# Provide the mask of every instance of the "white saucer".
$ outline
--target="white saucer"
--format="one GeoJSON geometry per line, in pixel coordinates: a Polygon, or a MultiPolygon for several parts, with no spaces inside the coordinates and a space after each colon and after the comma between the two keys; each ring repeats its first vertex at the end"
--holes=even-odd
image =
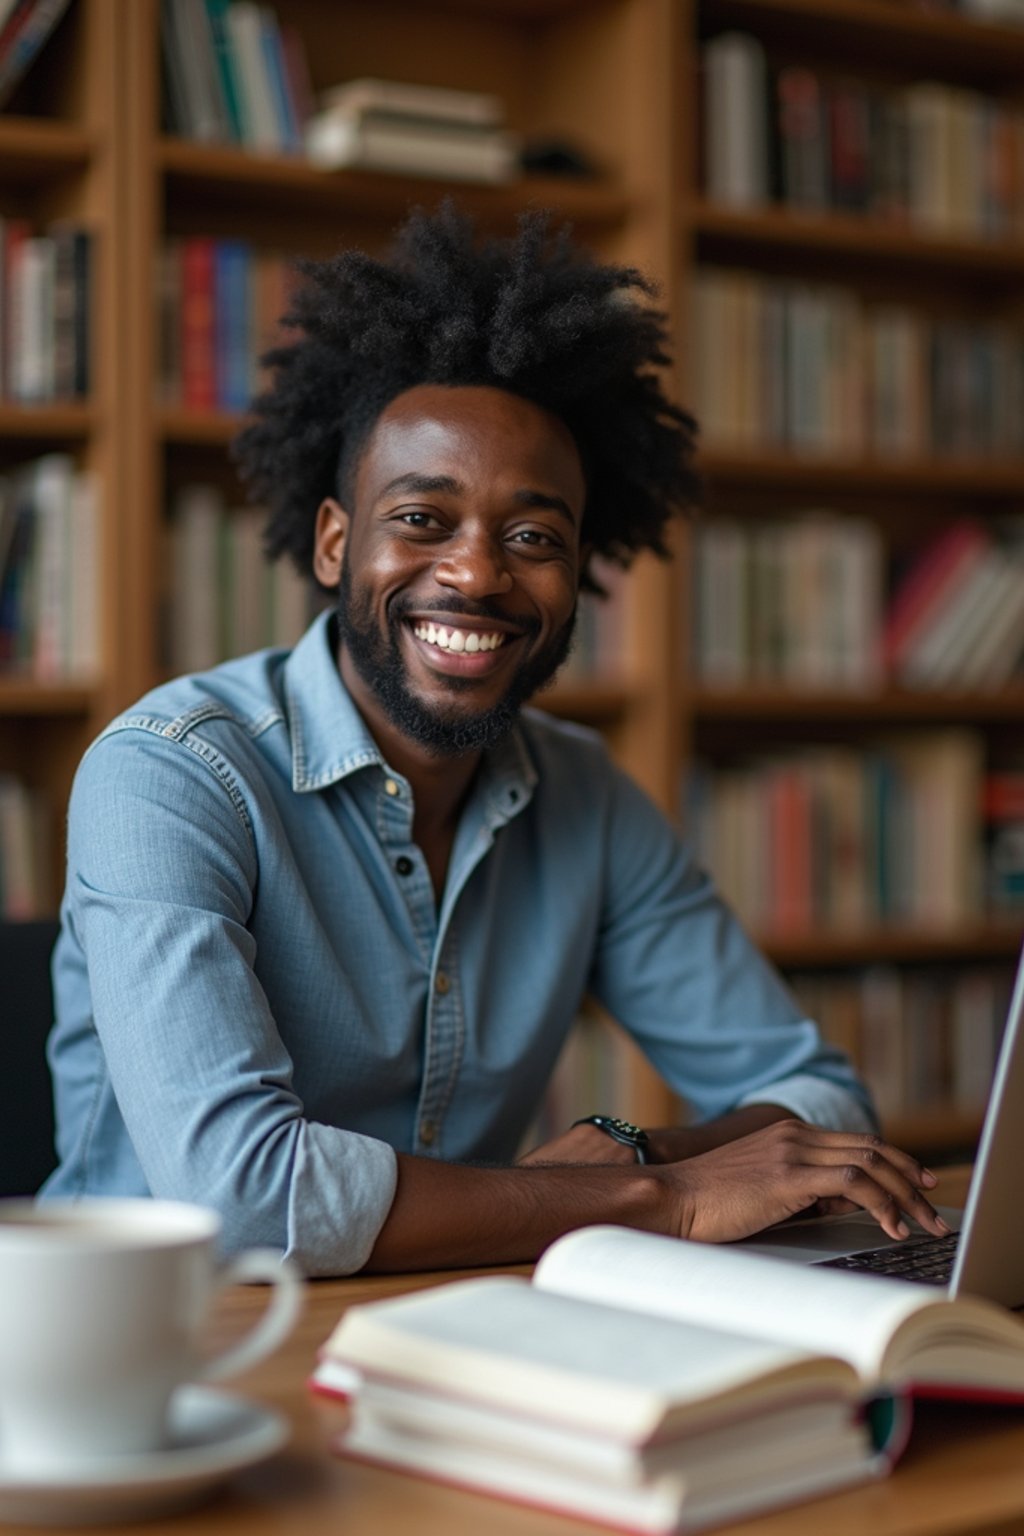
{"type": "Polygon", "coordinates": [[[196,1503],[231,1473],[266,1459],[287,1442],[290,1426],[280,1414],[235,1395],[205,1387],[191,1386],[180,1389],[172,1400],[167,1447],[156,1452],[105,1458],[86,1468],[26,1475],[5,1464],[0,1454],[0,1521],[45,1524],[89,1524],[142,1518],[196,1503]]]}

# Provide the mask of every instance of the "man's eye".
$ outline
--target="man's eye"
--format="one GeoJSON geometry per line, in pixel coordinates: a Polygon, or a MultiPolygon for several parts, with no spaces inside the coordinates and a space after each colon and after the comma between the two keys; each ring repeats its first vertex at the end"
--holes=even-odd
{"type": "Polygon", "coordinates": [[[399,519],[404,525],[415,528],[431,528],[437,526],[437,520],[432,513],[420,510],[402,512],[399,519]]]}
{"type": "Polygon", "coordinates": [[[520,529],[513,536],[513,541],[535,547],[553,546],[556,542],[551,536],[537,529],[520,529]]]}

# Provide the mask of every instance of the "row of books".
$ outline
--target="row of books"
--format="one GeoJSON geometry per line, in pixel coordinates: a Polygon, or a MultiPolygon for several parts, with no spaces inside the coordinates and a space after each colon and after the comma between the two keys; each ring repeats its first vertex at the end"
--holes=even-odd
{"type": "Polygon", "coordinates": [[[884,605],[885,549],[878,525],[867,519],[824,510],[751,523],[726,516],[713,517],[696,528],[692,576],[693,667],[702,682],[724,687],[755,683],[865,689],[881,682],[880,637],[884,605]]]}
{"type": "Polygon", "coordinates": [[[36,404],[81,399],[87,395],[90,384],[90,277],[92,242],[87,229],[64,221],[39,234],[27,219],[0,216],[0,399],[36,404]]]}
{"type": "Polygon", "coordinates": [[[887,678],[911,688],[961,688],[987,692],[1004,686],[1024,671],[1024,524],[1011,518],[992,524],[964,517],[940,528],[910,556],[894,563],[891,594],[887,595],[886,550],[879,526],[870,519],[823,510],[752,522],[722,515],[696,529],[692,578],[693,662],[697,677],[716,687],[774,683],[835,689],[876,687],[887,678]]]}
{"type": "Polygon", "coordinates": [[[168,525],[170,587],[166,597],[166,664],[173,673],[200,672],[225,659],[269,646],[291,646],[299,639],[313,615],[317,601],[312,582],[301,577],[286,558],[270,564],[262,551],[265,513],[261,508],[229,508],[221,491],[214,485],[199,483],[182,486],[174,498],[168,525]]]}
{"type": "Polygon", "coordinates": [[[626,680],[630,670],[627,613],[629,597],[629,579],[620,567],[604,561],[594,561],[593,572],[605,595],[582,593],[578,602],[576,627],[570,656],[558,675],[559,681],[569,685],[599,679],[607,681],[626,680]]]}
{"type": "Polygon", "coordinates": [[[806,1013],[818,1022],[824,1035],[850,1057],[870,1087],[883,1122],[894,1122],[908,1112],[946,1109],[968,1115],[984,1112],[1008,1006],[1012,976],[1005,966],[972,966],[953,971],[874,965],[854,974],[797,973],[789,981],[806,1013]]]}
{"type": "Polygon", "coordinates": [[[709,197],[728,206],[756,208],[774,201],[799,209],[841,209],[894,220],[933,234],[971,238],[1005,237],[1024,233],[1024,113],[1018,104],[943,83],[923,80],[898,89],[847,77],[828,77],[800,62],[774,68],[761,42],[750,34],[730,31],[710,40],[703,51],[705,188],[709,197]]]}
{"type": "Polygon", "coordinates": [[[100,509],[98,479],[91,471],[79,469],[69,455],[54,452],[0,477],[0,669],[48,682],[68,680],[93,681],[100,672],[100,509]]]}
{"type": "Polygon", "coordinates": [[[999,688],[1018,675],[1024,662],[1024,521],[1009,519],[994,527],[966,518],[955,521],[928,540],[908,564],[894,592],[882,631],[885,660],[890,674],[912,687],[958,686],[974,690],[999,688]]]}
{"type": "Polygon", "coordinates": [[[982,813],[985,827],[985,877],[987,902],[993,911],[1016,915],[1024,912],[1024,769],[1001,766],[987,773],[983,789],[982,813]]]}
{"type": "Polygon", "coordinates": [[[53,911],[52,874],[49,814],[42,793],[10,773],[0,773],[0,918],[7,921],[25,921],[40,918],[53,911]]]}
{"type": "Polygon", "coordinates": [[[936,931],[950,930],[984,911],[983,739],[976,732],[954,728],[894,734],[859,750],[843,746],[818,745],[727,765],[696,764],[684,789],[684,818],[698,856],[745,923],[764,938],[804,936],[815,931],[858,933],[879,923],[896,922],[936,931]]]}
{"type": "Polygon", "coordinates": [[[304,128],[313,107],[304,41],[295,26],[280,23],[273,7],[253,0],[161,0],[161,33],[164,80],[165,128],[176,135],[205,142],[236,143],[257,151],[304,154],[304,128]]]}
{"type": "Polygon", "coordinates": [[[728,269],[704,268],[695,277],[691,314],[695,362],[689,388],[709,447],[738,451],[782,447],[802,455],[869,455],[892,460],[926,456],[1020,455],[1024,450],[1024,329],[1009,316],[1001,324],[935,318],[900,304],[868,302],[851,290],[831,285],[795,284],[728,269]]]}
{"type": "Polygon", "coordinates": [[[4,106],[67,10],[69,0],[3,0],[0,4],[0,107],[4,106]]]}
{"type": "Polygon", "coordinates": [[[269,346],[281,340],[279,322],[288,304],[294,266],[286,257],[253,248],[242,241],[198,236],[169,242],[161,251],[157,277],[158,329],[159,338],[158,395],[163,404],[198,410],[244,411],[260,385],[259,359],[269,346]]]}

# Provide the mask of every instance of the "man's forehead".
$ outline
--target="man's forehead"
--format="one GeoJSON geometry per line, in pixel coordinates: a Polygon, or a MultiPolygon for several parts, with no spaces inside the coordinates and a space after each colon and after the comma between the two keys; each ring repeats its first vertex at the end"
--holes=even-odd
{"type": "Polygon", "coordinates": [[[375,480],[374,493],[404,477],[437,478],[439,491],[445,478],[460,480],[470,452],[491,468],[508,467],[511,471],[528,472],[560,482],[560,489],[578,493],[571,498],[581,500],[584,492],[582,467],[575,441],[565,424],[542,406],[513,393],[490,386],[453,386],[424,384],[402,392],[382,410],[367,439],[359,464],[360,478],[375,480]]]}

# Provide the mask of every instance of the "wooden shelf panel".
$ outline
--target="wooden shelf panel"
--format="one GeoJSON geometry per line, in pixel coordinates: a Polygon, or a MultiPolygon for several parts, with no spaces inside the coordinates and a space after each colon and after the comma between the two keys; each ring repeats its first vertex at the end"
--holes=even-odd
{"type": "Polygon", "coordinates": [[[637,692],[626,683],[599,682],[595,680],[559,684],[550,692],[545,693],[532,702],[535,707],[558,717],[593,725],[606,724],[622,716],[636,700],[637,692]]]}
{"type": "Polygon", "coordinates": [[[70,403],[39,405],[25,405],[9,402],[0,402],[0,439],[81,439],[87,437],[94,428],[96,419],[94,409],[88,404],[70,403]]]}
{"type": "Polygon", "coordinates": [[[860,456],[852,459],[799,456],[779,448],[745,453],[712,449],[701,454],[699,468],[711,487],[762,487],[773,490],[795,489],[876,491],[933,496],[1017,497],[1024,493],[1024,460],[996,461],[991,459],[935,458],[924,461],[901,461],[860,456]]]}
{"type": "Polygon", "coordinates": [[[975,1145],[980,1134],[982,1117],[980,1112],[964,1110],[952,1104],[937,1104],[933,1106],[903,1111],[897,1116],[887,1117],[883,1129],[886,1139],[898,1147],[913,1150],[928,1149],[933,1152],[960,1152],[975,1145]]]}
{"type": "Polygon", "coordinates": [[[0,717],[37,716],[73,716],[87,714],[95,703],[95,690],[88,685],[73,683],[50,683],[0,674],[0,717]]]}
{"type": "Polygon", "coordinates": [[[237,208],[251,203],[264,213],[270,208],[297,210],[316,216],[349,216],[395,224],[413,202],[435,203],[444,193],[456,191],[460,205],[491,223],[511,223],[526,207],[550,207],[583,231],[621,225],[630,211],[629,201],[619,189],[597,182],[562,178],[530,176],[501,187],[435,179],[381,174],[358,170],[324,171],[298,158],[254,153],[234,147],[202,145],[176,139],[162,139],[157,148],[157,163],[172,194],[186,193],[190,199],[208,197],[237,208]]]}
{"type": "Polygon", "coordinates": [[[227,447],[246,422],[243,414],[223,411],[198,411],[180,407],[169,407],[160,409],[158,417],[158,431],[163,441],[169,445],[227,447]]]}
{"type": "Polygon", "coordinates": [[[903,68],[920,77],[926,72],[936,71],[993,88],[1015,88],[1024,72],[1024,28],[936,10],[930,11],[886,0],[792,0],[703,0],[701,22],[705,34],[733,27],[752,30],[765,39],[806,55],[807,49],[824,50],[838,69],[884,59],[886,66],[903,68]]]}
{"type": "Polygon", "coordinates": [[[916,691],[894,688],[869,693],[777,687],[696,687],[686,694],[684,709],[697,720],[816,721],[849,721],[857,724],[874,722],[887,723],[906,720],[945,722],[988,722],[1013,721],[1024,723],[1024,685],[1019,684],[993,692],[916,691]]]}
{"type": "Polygon", "coordinates": [[[803,936],[775,936],[762,932],[756,940],[776,965],[786,970],[865,966],[882,962],[901,963],[963,962],[1016,959],[1024,936],[1024,913],[1018,923],[1003,918],[979,919],[959,924],[955,929],[924,929],[893,924],[847,934],[818,930],[803,936]]]}
{"type": "Polygon", "coordinates": [[[53,120],[0,115],[0,183],[37,182],[40,178],[57,177],[84,168],[94,151],[94,138],[88,131],[76,125],[53,120]]]}
{"type": "Polygon", "coordinates": [[[683,214],[683,227],[696,239],[698,255],[743,260],[784,252],[845,258],[861,267],[866,260],[876,264],[937,272],[950,282],[972,277],[989,281],[996,277],[1018,283],[1024,266],[1024,243],[1018,240],[953,239],[869,216],[833,211],[815,212],[776,206],[742,212],[697,199],[683,214]]]}

